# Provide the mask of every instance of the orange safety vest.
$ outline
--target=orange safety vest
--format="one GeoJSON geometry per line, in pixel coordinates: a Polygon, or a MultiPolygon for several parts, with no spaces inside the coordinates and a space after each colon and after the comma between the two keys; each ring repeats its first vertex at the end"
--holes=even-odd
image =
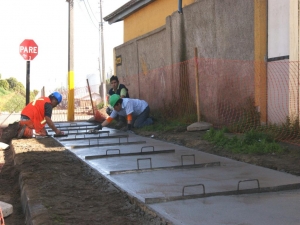
{"type": "Polygon", "coordinates": [[[32,122],[33,122],[34,128],[38,134],[46,125],[45,114],[45,103],[51,103],[51,102],[50,98],[46,97],[42,97],[42,98],[37,99],[30,103],[22,110],[21,114],[26,116],[29,117],[32,122]]]}

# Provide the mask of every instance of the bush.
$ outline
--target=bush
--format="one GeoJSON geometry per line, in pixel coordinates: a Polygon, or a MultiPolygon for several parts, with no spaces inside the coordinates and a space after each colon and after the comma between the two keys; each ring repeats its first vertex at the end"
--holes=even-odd
{"type": "Polygon", "coordinates": [[[5,90],[9,90],[9,83],[5,80],[0,80],[0,88],[1,88],[5,90]]]}

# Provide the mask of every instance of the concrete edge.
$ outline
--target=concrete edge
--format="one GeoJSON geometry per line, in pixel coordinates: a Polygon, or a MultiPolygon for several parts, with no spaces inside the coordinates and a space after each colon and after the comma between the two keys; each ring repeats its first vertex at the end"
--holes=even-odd
{"type": "MultiPolygon", "coordinates": [[[[37,218],[43,214],[43,218],[48,217],[50,222],[50,218],[48,216],[48,211],[43,205],[41,201],[37,198],[36,198],[34,194],[30,192],[30,190],[26,184],[25,185],[26,175],[27,174],[20,171],[19,176],[19,186],[21,194],[21,203],[25,217],[25,223],[28,225],[38,225],[39,223],[37,218]]],[[[17,165],[16,156],[15,152],[14,147],[11,143],[10,145],[13,154],[14,165],[17,165]]]]}

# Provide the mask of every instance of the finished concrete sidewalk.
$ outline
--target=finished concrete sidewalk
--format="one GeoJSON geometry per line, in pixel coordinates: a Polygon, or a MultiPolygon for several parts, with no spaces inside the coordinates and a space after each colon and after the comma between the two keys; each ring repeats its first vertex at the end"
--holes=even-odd
{"type": "Polygon", "coordinates": [[[61,123],[61,127],[65,126],[69,137],[57,138],[65,147],[86,163],[103,175],[118,187],[169,221],[174,224],[251,224],[255,225],[260,224],[267,225],[300,224],[300,218],[299,214],[300,208],[300,177],[285,173],[205,153],[181,146],[112,129],[105,128],[98,135],[86,133],[91,124],[80,122],[75,124],[61,123]]]}

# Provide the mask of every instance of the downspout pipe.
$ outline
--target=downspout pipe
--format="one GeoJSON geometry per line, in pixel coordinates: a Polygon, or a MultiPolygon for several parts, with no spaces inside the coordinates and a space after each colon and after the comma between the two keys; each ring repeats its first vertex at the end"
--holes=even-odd
{"type": "Polygon", "coordinates": [[[183,13],[182,8],[182,0],[178,0],[178,13],[181,14],[183,13]]]}

